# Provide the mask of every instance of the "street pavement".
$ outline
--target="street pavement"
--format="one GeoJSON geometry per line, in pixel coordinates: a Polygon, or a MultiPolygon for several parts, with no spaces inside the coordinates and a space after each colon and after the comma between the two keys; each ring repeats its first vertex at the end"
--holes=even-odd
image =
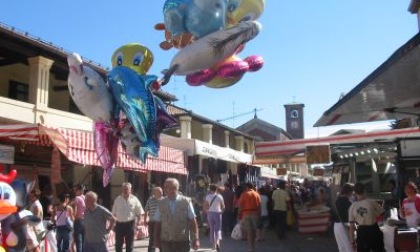
{"type": "MultiPolygon", "coordinates": [[[[280,240],[276,238],[274,230],[268,229],[266,235],[266,239],[263,241],[256,242],[256,252],[272,252],[276,251],[287,252],[334,252],[338,251],[334,236],[332,229],[324,233],[304,234],[298,233],[297,230],[289,230],[285,239],[280,240]]],[[[247,245],[246,241],[238,241],[233,239],[228,236],[224,236],[221,245],[221,252],[247,252],[247,245]]],[[[209,241],[209,237],[200,232],[200,238],[201,248],[196,251],[203,252],[211,252],[211,246],[209,241]]],[[[134,248],[134,252],[147,252],[148,240],[147,238],[135,241],[134,248]]],[[[115,252],[114,247],[110,247],[108,251],[115,252]]]]}

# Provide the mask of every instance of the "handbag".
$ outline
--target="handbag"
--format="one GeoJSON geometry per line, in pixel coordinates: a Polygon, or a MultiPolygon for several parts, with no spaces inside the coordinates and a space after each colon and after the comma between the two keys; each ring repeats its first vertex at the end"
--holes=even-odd
{"type": "Polygon", "coordinates": [[[207,212],[208,211],[216,197],[217,197],[217,193],[212,199],[208,207],[206,207],[208,208],[204,210],[207,212]]]}
{"type": "Polygon", "coordinates": [[[232,229],[231,237],[232,239],[237,240],[242,240],[243,238],[241,223],[239,221],[235,226],[233,230],[232,229]]]}

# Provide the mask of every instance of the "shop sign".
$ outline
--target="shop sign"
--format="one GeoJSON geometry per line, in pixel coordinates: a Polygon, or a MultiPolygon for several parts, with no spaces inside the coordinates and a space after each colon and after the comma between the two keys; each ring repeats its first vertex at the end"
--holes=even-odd
{"type": "Polygon", "coordinates": [[[287,175],[287,173],[288,169],[286,168],[277,168],[277,175],[281,176],[282,175],[287,175]]]}
{"type": "Polygon", "coordinates": [[[195,143],[195,154],[201,155],[214,158],[236,163],[251,163],[252,159],[252,155],[245,153],[240,152],[229,148],[223,147],[218,146],[200,141],[196,140],[195,143]]]}
{"type": "Polygon", "coordinates": [[[330,146],[328,145],[314,145],[312,146],[307,146],[306,149],[307,164],[322,164],[331,163],[331,157],[330,146]]]}
{"type": "Polygon", "coordinates": [[[0,145],[0,163],[7,164],[14,164],[15,147],[13,146],[4,145],[0,145]]]}

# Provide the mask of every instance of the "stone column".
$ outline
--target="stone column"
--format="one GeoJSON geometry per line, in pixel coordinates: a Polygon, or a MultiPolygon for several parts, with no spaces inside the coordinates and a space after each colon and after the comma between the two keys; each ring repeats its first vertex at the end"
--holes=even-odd
{"type": "Polygon", "coordinates": [[[229,148],[230,144],[230,131],[226,130],[224,131],[225,137],[225,147],[229,148]]]}
{"type": "Polygon", "coordinates": [[[212,144],[212,131],[213,125],[211,124],[204,124],[202,125],[203,131],[203,141],[208,142],[208,143],[212,144]]]}
{"type": "Polygon", "coordinates": [[[191,124],[192,118],[189,116],[181,116],[180,119],[181,134],[181,138],[191,139],[191,124]]]}
{"type": "Polygon", "coordinates": [[[35,104],[36,108],[44,108],[48,107],[48,100],[50,76],[50,69],[54,61],[41,56],[36,56],[38,57],[33,57],[28,59],[29,67],[29,102],[35,104]]]}

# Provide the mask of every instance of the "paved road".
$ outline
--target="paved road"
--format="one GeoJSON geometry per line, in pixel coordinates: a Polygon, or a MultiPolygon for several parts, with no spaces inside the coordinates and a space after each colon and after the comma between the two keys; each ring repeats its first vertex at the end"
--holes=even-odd
{"type": "MultiPolygon", "coordinates": [[[[296,231],[289,231],[286,238],[281,241],[276,238],[273,230],[268,230],[265,241],[257,242],[257,252],[272,252],[276,251],[287,252],[334,252],[338,251],[332,230],[325,233],[317,234],[301,234],[296,231]]],[[[247,246],[246,241],[238,241],[234,240],[229,237],[225,237],[222,242],[221,251],[224,252],[247,252],[247,246]]],[[[200,236],[201,248],[197,251],[204,252],[212,252],[208,236],[202,235],[200,236]]],[[[135,246],[134,251],[139,252],[147,252],[148,239],[135,241],[135,246]]],[[[115,251],[114,248],[110,248],[110,251],[115,251]]]]}

